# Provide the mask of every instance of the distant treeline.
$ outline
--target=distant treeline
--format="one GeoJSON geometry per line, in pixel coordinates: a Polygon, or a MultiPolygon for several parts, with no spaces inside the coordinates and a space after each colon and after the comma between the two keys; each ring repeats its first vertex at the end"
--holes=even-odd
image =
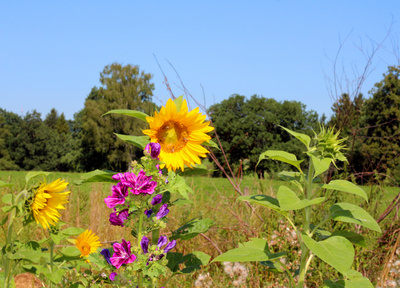
{"type": "MultiPolygon", "coordinates": [[[[346,137],[348,164],[342,166],[341,173],[353,173],[359,181],[370,180],[389,175],[400,179],[400,129],[399,125],[400,113],[400,67],[389,67],[382,81],[376,84],[370,93],[371,97],[367,99],[360,94],[352,96],[345,93],[338,97],[332,107],[333,115],[329,120],[313,111],[307,111],[305,105],[298,101],[280,101],[255,95],[249,98],[236,94],[218,104],[212,105],[208,110],[209,118],[215,127],[227,158],[234,170],[240,167],[246,171],[257,172],[260,176],[265,172],[272,173],[281,168],[271,161],[264,161],[256,166],[260,154],[268,149],[289,151],[302,159],[302,145],[278,126],[283,126],[293,130],[313,136],[314,131],[318,132],[320,123],[333,127],[340,132],[342,138],[346,137]]],[[[115,134],[139,135],[147,125],[144,121],[115,114],[102,116],[107,112],[114,109],[130,109],[142,111],[150,115],[158,108],[152,101],[154,86],[151,82],[151,74],[140,72],[138,66],[114,64],[105,67],[100,74],[101,88],[93,87],[85,101],[84,108],[74,115],[74,120],[66,120],[63,114],[53,109],[42,119],[40,113],[33,111],[21,116],[0,108],[0,170],[90,171],[96,169],[107,169],[117,171],[125,171],[129,166],[131,161],[141,157],[143,151],[118,139],[115,134]]],[[[215,152],[222,163],[224,157],[222,151],[215,152]]]]}

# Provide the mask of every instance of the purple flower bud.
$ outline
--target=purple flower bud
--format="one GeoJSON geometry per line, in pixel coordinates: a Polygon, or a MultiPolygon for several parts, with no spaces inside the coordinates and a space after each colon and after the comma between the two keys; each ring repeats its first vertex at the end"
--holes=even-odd
{"type": "Polygon", "coordinates": [[[168,204],[163,204],[160,208],[160,209],[156,215],[156,218],[159,219],[163,218],[164,217],[169,213],[168,204]]]}
{"type": "Polygon", "coordinates": [[[167,253],[176,246],[176,240],[172,240],[172,241],[168,243],[166,247],[164,249],[164,253],[167,253]]]}
{"type": "Polygon", "coordinates": [[[114,281],[116,276],[117,276],[117,273],[116,272],[112,272],[109,277],[111,281],[114,281]]]}
{"type": "Polygon", "coordinates": [[[158,143],[150,143],[148,144],[147,144],[144,150],[150,154],[153,159],[158,159],[158,157],[160,153],[161,149],[161,145],[158,143]]]}
{"type": "Polygon", "coordinates": [[[143,251],[144,254],[147,254],[148,253],[148,249],[149,239],[145,236],[143,236],[141,242],[141,247],[143,251]]]}
{"type": "Polygon", "coordinates": [[[154,197],[153,198],[151,202],[151,205],[155,205],[158,204],[162,202],[162,195],[160,194],[158,194],[154,197]]]}
{"type": "Polygon", "coordinates": [[[168,241],[166,236],[160,236],[158,240],[157,246],[160,248],[166,244],[167,244],[167,240],[168,241]]]}
{"type": "Polygon", "coordinates": [[[105,260],[109,263],[108,264],[112,265],[111,261],[110,260],[111,254],[110,256],[110,251],[108,249],[104,248],[105,249],[102,249],[100,253],[104,256],[105,260]]]}
{"type": "Polygon", "coordinates": [[[148,217],[146,218],[150,218],[151,215],[153,211],[151,210],[153,209],[146,209],[144,212],[144,214],[148,217]]]}

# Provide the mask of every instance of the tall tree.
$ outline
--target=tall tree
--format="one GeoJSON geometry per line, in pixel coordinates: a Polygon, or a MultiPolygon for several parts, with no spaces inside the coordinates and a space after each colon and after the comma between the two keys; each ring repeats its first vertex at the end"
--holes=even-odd
{"type": "Polygon", "coordinates": [[[3,116],[0,113],[0,170],[19,170],[19,168],[14,162],[11,158],[10,154],[9,153],[6,141],[8,138],[12,137],[12,135],[6,122],[3,116]]]}
{"type": "Polygon", "coordinates": [[[145,127],[146,123],[137,119],[118,115],[109,115],[103,116],[104,113],[114,109],[129,109],[138,110],[150,114],[155,110],[155,104],[151,102],[152,92],[155,86],[150,82],[152,75],[140,71],[138,66],[127,65],[123,66],[117,63],[106,66],[100,74],[100,82],[103,86],[99,88],[94,87],[86,99],[84,108],[80,114],[82,126],[81,142],[82,144],[82,163],[85,170],[102,169],[111,169],[119,171],[126,170],[131,160],[140,156],[142,151],[118,139],[113,133],[124,134],[139,135],[145,127]]]}
{"type": "MultiPolygon", "coordinates": [[[[228,158],[230,164],[238,166],[241,160],[249,159],[250,165],[250,169],[254,172],[260,154],[268,149],[285,150],[301,156],[301,147],[279,125],[299,132],[311,134],[311,130],[318,128],[318,116],[316,112],[312,111],[305,111],[305,105],[296,101],[289,101],[279,102],[275,100],[253,95],[250,99],[246,99],[245,96],[234,94],[230,98],[212,106],[209,109],[209,114],[218,134],[228,158]]],[[[262,175],[266,169],[272,172],[278,169],[277,164],[262,162],[257,167],[257,174],[262,175]]],[[[222,153],[217,153],[217,156],[221,162],[223,158],[222,153]]]]}

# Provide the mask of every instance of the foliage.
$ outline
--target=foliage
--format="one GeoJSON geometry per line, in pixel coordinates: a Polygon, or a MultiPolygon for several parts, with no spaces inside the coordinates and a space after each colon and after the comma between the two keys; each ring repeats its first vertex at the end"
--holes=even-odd
{"type": "Polygon", "coordinates": [[[145,122],[137,119],[126,120],[125,116],[116,116],[104,115],[107,111],[119,109],[133,109],[149,114],[154,111],[155,105],[151,102],[152,92],[155,86],[150,82],[152,75],[140,71],[138,66],[127,65],[123,66],[117,63],[106,66],[100,74],[100,81],[103,86],[99,88],[94,87],[86,99],[84,109],[78,114],[81,127],[81,147],[82,157],[81,161],[84,170],[88,171],[96,169],[110,169],[116,171],[126,171],[132,159],[138,158],[142,155],[142,151],[125,143],[113,134],[137,135],[144,128],[145,122]]]}
{"type": "MultiPolygon", "coordinates": [[[[296,131],[311,135],[311,130],[318,128],[318,116],[315,111],[305,111],[305,105],[296,101],[287,101],[279,102],[275,100],[253,95],[250,99],[246,99],[245,96],[234,94],[229,99],[225,100],[218,104],[212,105],[208,110],[212,122],[217,131],[224,151],[226,152],[229,163],[239,166],[240,160],[250,159],[249,169],[263,175],[264,171],[273,172],[284,166],[277,163],[269,163],[269,165],[262,163],[256,167],[258,160],[258,156],[267,149],[276,150],[284,150],[299,155],[301,150],[299,144],[291,139],[279,126],[280,125],[296,131]]],[[[214,152],[222,163],[223,155],[221,151],[214,152]]]]}

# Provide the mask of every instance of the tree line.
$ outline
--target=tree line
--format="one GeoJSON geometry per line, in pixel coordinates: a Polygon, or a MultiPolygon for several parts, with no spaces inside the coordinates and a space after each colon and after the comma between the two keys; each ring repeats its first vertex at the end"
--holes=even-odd
{"type": "MultiPolygon", "coordinates": [[[[346,139],[348,164],[342,167],[341,173],[353,173],[359,181],[367,181],[374,177],[386,177],[390,175],[400,180],[400,140],[399,136],[400,102],[400,67],[390,66],[383,76],[383,80],[375,85],[370,92],[370,97],[366,98],[361,94],[351,98],[348,94],[342,94],[332,106],[333,116],[328,120],[323,114],[320,118],[316,111],[306,110],[306,106],[298,101],[281,101],[256,95],[250,97],[234,94],[227,99],[208,108],[207,113],[214,126],[225,153],[219,150],[215,153],[221,162],[225,156],[234,169],[244,169],[258,173],[260,177],[266,172],[270,173],[282,169],[278,164],[265,161],[257,166],[258,156],[267,149],[284,150],[295,154],[301,159],[301,147],[280,126],[313,136],[314,131],[318,132],[320,123],[333,127],[346,139]]],[[[116,137],[113,133],[139,135],[146,126],[144,121],[120,115],[102,115],[113,109],[132,109],[151,114],[159,107],[152,101],[154,86],[151,82],[152,74],[142,72],[137,66],[114,63],[106,66],[100,74],[101,87],[93,87],[85,100],[83,109],[75,114],[73,120],[66,120],[64,114],[52,109],[42,120],[40,112],[33,111],[21,116],[0,108],[0,170],[90,171],[96,169],[123,171],[129,167],[131,161],[141,157],[142,151],[116,137]]]]}

